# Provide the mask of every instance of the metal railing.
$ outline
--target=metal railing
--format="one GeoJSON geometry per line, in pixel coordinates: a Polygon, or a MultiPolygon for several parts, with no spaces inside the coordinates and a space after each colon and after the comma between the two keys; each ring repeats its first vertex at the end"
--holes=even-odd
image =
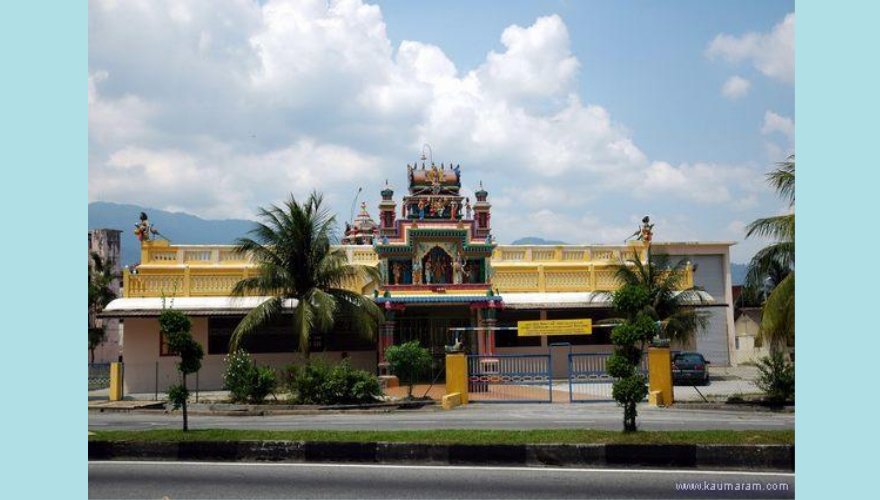
{"type": "Polygon", "coordinates": [[[110,363],[90,363],[88,366],[88,389],[91,390],[105,389],[110,387],[110,363]]]}
{"type": "MultiPolygon", "coordinates": [[[[614,378],[607,373],[606,364],[612,353],[570,353],[568,357],[569,387],[569,401],[574,402],[589,402],[612,401],[612,389],[614,378]]],[[[641,364],[641,371],[647,379],[648,370],[647,365],[647,356],[643,356],[641,364]]]]}
{"type": "Polygon", "coordinates": [[[527,402],[544,403],[552,401],[552,383],[551,360],[549,354],[538,354],[518,355],[507,354],[503,355],[468,355],[468,395],[470,402],[527,402]]]}

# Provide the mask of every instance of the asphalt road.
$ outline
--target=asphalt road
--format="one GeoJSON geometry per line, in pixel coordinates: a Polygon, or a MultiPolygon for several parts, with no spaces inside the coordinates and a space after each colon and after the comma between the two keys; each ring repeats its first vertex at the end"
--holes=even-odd
{"type": "Polygon", "coordinates": [[[794,475],[789,473],[728,472],[687,470],[522,468],[328,464],[161,462],[90,462],[88,466],[89,482],[89,498],[189,498],[443,498],[452,499],[475,498],[725,498],[794,498],[794,475]],[[702,491],[681,491],[682,482],[702,491]]]}
{"type": "MultiPolygon", "coordinates": [[[[315,415],[234,416],[190,415],[190,426],[195,429],[206,428],[285,430],[305,429],[328,430],[457,429],[528,429],[573,428],[620,430],[622,423],[622,410],[613,403],[592,403],[588,404],[474,404],[448,411],[433,408],[382,413],[323,413],[315,415]]],[[[669,409],[640,405],[638,419],[641,430],[704,430],[717,429],[748,430],[761,429],[774,430],[794,428],[794,414],[752,411],[669,409]]],[[[89,412],[89,430],[141,430],[159,428],[175,428],[181,426],[181,416],[158,412],[106,413],[89,412]]]]}

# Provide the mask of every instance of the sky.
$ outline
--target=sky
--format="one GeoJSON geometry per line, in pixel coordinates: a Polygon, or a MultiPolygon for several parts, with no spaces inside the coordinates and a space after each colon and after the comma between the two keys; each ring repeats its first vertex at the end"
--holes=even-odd
{"type": "Polygon", "coordinates": [[[257,208],[320,190],[341,222],[347,220],[358,189],[375,219],[380,192],[387,178],[399,198],[406,189],[406,164],[416,161],[427,143],[436,162],[461,164],[463,193],[472,197],[481,180],[493,205],[493,234],[500,244],[530,235],[573,243],[620,243],[635,230],[644,214],[652,216],[657,241],[735,241],[731,260],[745,263],[766,241],[744,238],[744,226],[755,218],[787,212],[790,208],[766,185],[764,174],[794,151],[794,6],[792,1],[401,1],[92,0],[89,4],[89,200],[136,204],[212,218],[254,218],[257,208]]]}

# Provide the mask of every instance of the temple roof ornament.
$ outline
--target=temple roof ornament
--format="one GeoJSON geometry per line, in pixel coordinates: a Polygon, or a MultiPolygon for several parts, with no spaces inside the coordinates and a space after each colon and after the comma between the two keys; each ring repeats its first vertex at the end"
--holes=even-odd
{"type": "Polygon", "coordinates": [[[638,241],[642,241],[646,244],[650,245],[653,237],[653,230],[654,224],[650,223],[650,217],[646,215],[642,218],[642,223],[637,231],[624,240],[625,242],[635,237],[638,241]]]}
{"type": "Polygon", "coordinates": [[[150,241],[153,235],[159,236],[167,240],[163,235],[161,235],[155,226],[151,224],[146,213],[141,211],[139,221],[141,222],[135,224],[134,233],[140,242],[146,241],[150,241]]]}
{"type": "Polygon", "coordinates": [[[365,202],[362,202],[360,211],[354,219],[353,224],[346,224],[345,234],[342,240],[342,244],[372,244],[377,230],[378,226],[368,213],[365,202]]]}

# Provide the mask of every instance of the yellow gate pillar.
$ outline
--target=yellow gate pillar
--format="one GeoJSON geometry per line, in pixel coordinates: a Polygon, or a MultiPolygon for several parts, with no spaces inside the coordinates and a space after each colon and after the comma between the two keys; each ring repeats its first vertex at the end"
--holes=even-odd
{"type": "Polygon", "coordinates": [[[460,393],[461,404],[468,404],[468,379],[467,360],[465,354],[459,353],[446,355],[446,394],[460,393]]]}
{"type": "Polygon", "coordinates": [[[123,388],[122,367],[122,363],[118,362],[114,362],[110,364],[110,376],[109,399],[111,401],[119,401],[123,399],[123,388]]]}
{"type": "Polygon", "coordinates": [[[656,406],[669,406],[673,404],[674,400],[672,375],[671,356],[669,347],[649,347],[648,353],[649,403],[656,406]]]}

